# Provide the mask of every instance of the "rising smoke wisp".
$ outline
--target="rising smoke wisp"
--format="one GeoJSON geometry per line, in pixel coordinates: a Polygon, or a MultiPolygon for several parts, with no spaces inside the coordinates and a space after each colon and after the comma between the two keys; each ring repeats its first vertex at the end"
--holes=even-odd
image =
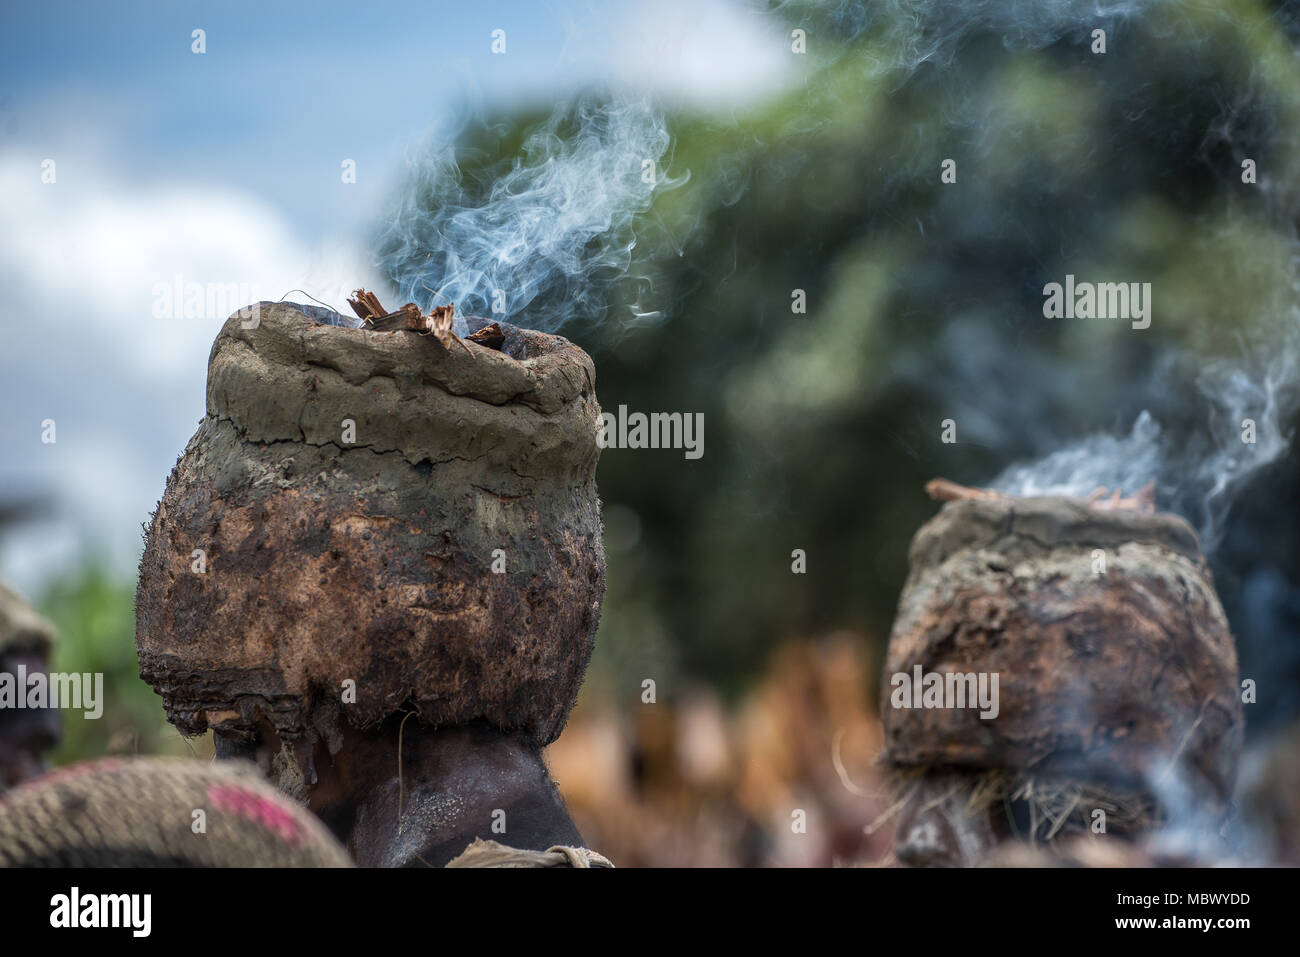
{"type": "Polygon", "coordinates": [[[465,162],[477,155],[460,137],[433,150],[417,162],[414,181],[381,238],[381,264],[405,298],[427,306],[454,302],[458,314],[515,320],[533,328],[555,331],[574,319],[596,319],[606,309],[608,288],[627,274],[637,245],[637,218],[648,209],[657,193],[686,181],[665,175],[672,140],[663,114],[644,98],[582,98],[562,105],[530,131],[514,158],[484,167],[465,162]]]}
{"type": "Polygon", "coordinates": [[[1010,465],[991,483],[994,488],[1020,496],[1055,495],[1082,497],[1100,488],[1134,491],[1154,480],[1160,506],[1184,515],[1195,524],[1208,551],[1217,546],[1234,497],[1255,475],[1287,454],[1292,438],[1289,427],[1300,405],[1300,310],[1295,310],[1289,325],[1276,326],[1269,342],[1236,361],[1219,360],[1204,365],[1196,379],[1199,403],[1202,407],[1202,427],[1189,434],[1166,432],[1151,412],[1143,409],[1126,435],[1100,432],[1087,435],[1034,461],[1010,465]]]}

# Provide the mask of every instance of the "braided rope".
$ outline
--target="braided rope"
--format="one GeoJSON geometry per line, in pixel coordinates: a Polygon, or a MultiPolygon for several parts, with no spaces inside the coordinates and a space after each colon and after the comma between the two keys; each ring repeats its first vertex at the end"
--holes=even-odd
{"type": "Polygon", "coordinates": [[[477,838],[461,854],[447,864],[448,868],[473,868],[482,867],[505,868],[536,868],[559,867],[586,868],[613,868],[614,864],[602,855],[587,848],[568,846],[554,846],[544,851],[513,848],[494,841],[486,841],[477,838]]]}

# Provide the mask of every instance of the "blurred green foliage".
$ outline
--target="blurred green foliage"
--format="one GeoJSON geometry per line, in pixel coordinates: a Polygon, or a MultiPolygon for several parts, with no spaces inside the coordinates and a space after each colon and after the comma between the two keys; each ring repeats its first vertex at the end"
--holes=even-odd
{"type": "Polygon", "coordinates": [[[74,573],[52,584],[37,600],[38,608],[54,622],[58,635],[51,669],[60,672],[103,673],[103,711],[99,719],[87,719],[82,711],[62,710],[63,740],[51,758],[57,764],[115,753],[190,754],[203,747],[202,743],[188,743],[165,721],[160,699],[139,676],[134,643],[134,581],[125,579],[103,561],[91,559],[74,573]]]}
{"type": "MultiPolygon", "coordinates": [[[[1149,4],[1149,16],[1111,24],[1108,53],[1093,54],[1087,28],[1068,30],[1052,42],[1016,47],[972,15],[946,56],[910,58],[916,50],[943,48],[925,29],[851,16],[849,6],[783,5],[776,13],[806,26],[820,51],[783,97],[727,119],[679,111],[669,117],[675,147],[663,176],[690,179],[660,194],[638,228],[637,260],[601,315],[562,330],[594,354],[604,409],[704,412],[706,455],[692,462],[673,451],[605,451],[597,477],[605,504],[620,508],[592,683],[634,696],[642,680],[686,673],[733,691],[743,686],[779,639],[847,626],[883,644],[904,577],[909,537],[934,511],[921,486],[936,474],[978,484],[1018,459],[1037,457],[1093,430],[1125,431],[1146,407],[1172,432],[1202,426],[1207,412],[1195,393],[1196,361],[1156,384],[1174,346],[1197,359],[1232,354],[1243,335],[1293,306],[1300,91],[1293,22],[1265,2],[1232,2],[1225,5],[1149,4]],[[1067,274],[1152,283],[1158,296],[1154,328],[1134,336],[1125,323],[1044,321],[1043,286],[1067,274]],[[958,445],[940,443],[940,422],[951,416],[961,424],[958,445]],[[794,548],[807,549],[808,574],[790,573],[794,548]],[[941,162],[957,160],[957,184],[940,183],[941,162]],[[662,319],[632,319],[631,305],[657,307],[662,319]],[[1257,163],[1260,183],[1242,184],[1244,159],[1257,163]],[[807,315],[790,311],[795,289],[807,294],[807,315]]],[[[495,117],[468,135],[461,169],[473,180],[510,161],[509,149],[543,113],[495,117]]],[[[966,8],[935,3],[961,20],[966,8]]]]}

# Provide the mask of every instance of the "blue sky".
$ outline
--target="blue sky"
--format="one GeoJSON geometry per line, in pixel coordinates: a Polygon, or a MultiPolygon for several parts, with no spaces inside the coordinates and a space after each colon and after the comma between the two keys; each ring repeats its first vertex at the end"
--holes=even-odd
{"type": "Polygon", "coordinates": [[[226,314],[155,316],[159,288],[173,283],[240,284],[256,298],[277,299],[296,286],[335,304],[356,285],[381,285],[366,245],[383,211],[399,193],[409,163],[464,117],[484,110],[552,104],[594,84],[726,112],[767,96],[788,82],[788,43],[781,28],[738,0],[632,0],[628,2],[466,3],[170,2],[48,2],[0,9],[0,288],[0,503],[42,498],[47,514],[0,537],[0,575],[30,593],[92,551],[104,554],[128,577],[138,554],[141,527],[161,493],[165,477],[202,415],[207,351],[226,314]],[[505,30],[506,54],[492,53],[492,31],[505,30]],[[342,182],[341,162],[356,161],[356,183],[342,182]],[[205,30],[206,53],[192,53],[193,30],[205,30]],[[47,420],[55,421],[55,443],[41,442],[47,420]],[[54,161],[54,182],[41,179],[48,160],[54,161]]]}
{"type": "Polygon", "coordinates": [[[459,3],[326,4],[293,2],[212,4],[161,2],[130,4],[85,3],[40,5],[3,14],[4,57],[0,64],[5,137],[49,154],[75,152],[79,143],[119,162],[121,174],[135,180],[174,180],[236,185],[272,195],[306,229],[322,228],[356,212],[347,205],[373,200],[366,184],[391,171],[394,160],[440,121],[476,103],[552,98],[577,77],[564,66],[568,14],[549,4],[459,3]],[[357,160],[359,191],[326,190],[319,184],[337,182],[339,164],[344,157],[357,160]],[[506,29],[506,55],[490,52],[491,31],[506,29]],[[193,29],[205,30],[206,54],[191,51],[193,29]]]}
{"type": "Polygon", "coordinates": [[[724,102],[742,97],[746,87],[772,88],[763,68],[779,61],[753,53],[768,27],[757,14],[729,2],[593,3],[396,3],[244,2],[208,4],[174,1],[136,3],[46,3],[0,12],[0,134],[8,141],[51,154],[83,146],[121,161],[121,174],[140,180],[200,180],[272,193],[307,228],[323,228],[371,199],[366,181],[378,187],[399,159],[451,117],[493,105],[552,102],[576,86],[595,83],[636,84],[688,98],[724,102]],[[320,183],[334,183],[343,157],[357,160],[361,191],[322,190],[320,183]],[[491,53],[492,30],[506,31],[506,55],[491,53]],[[193,29],[205,30],[206,54],[191,52],[193,29]]]}

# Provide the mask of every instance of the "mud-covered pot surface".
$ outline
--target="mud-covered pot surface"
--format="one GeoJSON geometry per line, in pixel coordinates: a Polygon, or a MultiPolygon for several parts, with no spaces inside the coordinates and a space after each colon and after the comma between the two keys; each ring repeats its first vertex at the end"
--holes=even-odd
{"type": "Polygon", "coordinates": [[[593,644],[606,579],[596,481],[598,407],[591,359],[566,339],[509,327],[502,351],[405,332],[375,332],[316,323],[301,306],[261,303],[252,317],[235,315],[222,328],[209,357],[206,415],[172,472],[147,532],[137,597],[137,647],[142,676],[162,695],[169,719],[187,734],[210,728],[245,735],[263,718],[291,736],[311,726],[325,734],[340,719],[364,729],[401,710],[414,710],[425,724],[437,727],[483,719],[505,731],[523,730],[543,744],[557,737],[574,702],[593,644]]]}
{"type": "Polygon", "coordinates": [[[1234,642],[1194,532],[1183,520],[1170,514],[1099,510],[1071,498],[1010,498],[950,503],[917,533],[910,549],[910,568],[890,640],[882,686],[882,715],[890,764],[906,768],[941,767],[1064,776],[1136,789],[1173,800],[1193,799],[1222,806],[1232,789],[1243,724],[1234,642]],[[997,716],[987,720],[974,708],[893,707],[891,682],[896,673],[912,674],[918,665],[926,672],[998,675],[997,716]]]}

